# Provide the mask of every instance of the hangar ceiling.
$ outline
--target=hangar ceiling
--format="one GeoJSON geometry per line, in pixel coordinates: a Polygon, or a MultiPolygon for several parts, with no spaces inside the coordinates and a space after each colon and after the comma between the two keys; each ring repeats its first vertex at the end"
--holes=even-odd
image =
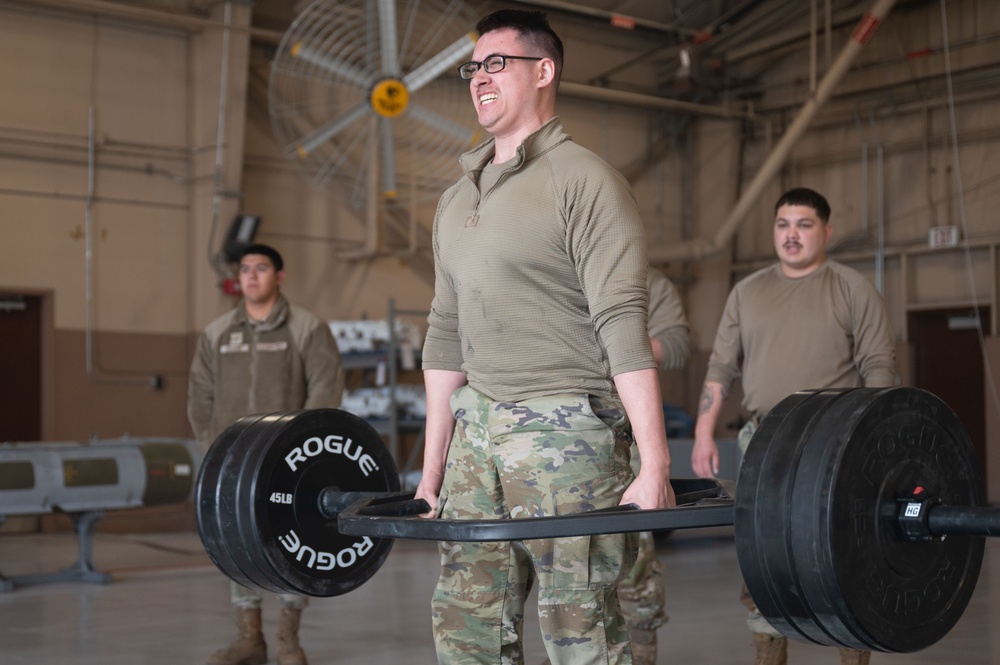
{"type": "MultiPolygon", "coordinates": [[[[826,70],[846,36],[872,6],[874,0],[506,0],[463,0],[476,16],[504,7],[536,8],[546,12],[558,26],[568,54],[564,80],[574,85],[736,110],[753,109],[755,113],[783,112],[800,106],[812,82],[826,70]],[[778,65],[792,61],[794,74],[778,84],[763,84],[764,76],[778,65]]],[[[936,12],[940,0],[897,0],[886,28],[898,54],[892,59],[862,64],[867,70],[900,69],[901,75],[867,77],[878,85],[842,85],[836,96],[892,97],[891,104],[942,94],[941,76],[920,77],[909,63],[916,52],[933,51],[940,38],[924,33],[908,34],[893,27],[898,15],[915,11],[936,12]]],[[[0,0],[5,4],[75,11],[112,19],[134,20],[191,30],[220,27],[217,9],[225,0],[0,0]]],[[[266,66],[283,33],[311,0],[252,0],[252,69],[266,78],[266,66]]],[[[955,93],[1000,90],[1000,59],[975,59],[956,70],[955,93]]],[[[951,12],[967,14],[975,25],[989,13],[990,1],[948,0],[951,12]]],[[[997,48],[1000,35],[988,32],[994,22],[984,21],[982,30],[974,25],[975,38],[955,48],[997,48]]],[[[678,105],[679,112],[691,111],[692,107],[678,105]]]]}
{"type": "MultiPolygon", "coordinates": [[[[755,113],[784,112],[800,107],[813,83],[829,68],[849,33],[874,4],[872,0],[590,0],[464,0],[477,16],[506,6],[542,9],[557,24],[567,49],[567,61],[563,80],[573,87],[581,86],[669,100],[739,112],[752,108],[755,113]],[[789,62],[794,63],[786,80],[764,84],[766,73],[789,62]]],[[[892,59],[858,65],[870,71],[884,68],[891,73],[866,77],[876,85],[841,85],[835,96],[860,98],[867,106],[891,96],[891,104],[942,94],[944,84],[940,75],[923,78],[909,65],[915,54],[932,47],[941,40],[925,33],[909,35],[893,26],[898,16],[890,16],[885,29],[897,55],[892,59]]],[[[253,40],[262,64],[267,62],[267,52],[275,47],[264,30],[279,36],[310,1],[255,0],[252,24],[263,32],[253,40]]],[[[995,89],[1000,81],[1000,61],[970,63],[968,71],[956,70],[955,91],[995,89]]],[[[891,14],[936,10],[938,0],[898,0],[891,14]]],[[[951,11],[980,12],[977,1],[950,0],[951,11]]],[[[983,32],[975,37],[975,45],[998,45],[1000,35],[983,32]]],[[[698,110],[678,103],[678,112],[698,110]]]]}

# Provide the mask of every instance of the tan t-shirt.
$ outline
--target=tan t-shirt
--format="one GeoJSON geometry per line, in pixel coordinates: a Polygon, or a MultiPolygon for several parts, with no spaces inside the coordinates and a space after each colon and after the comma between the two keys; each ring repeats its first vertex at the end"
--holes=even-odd
{"type": "Polygon", "coordinates": [[[660,369],[665,370],[682,368],[686,363],[690,354],[690,331],[679,293],[668,277],[657,269],[650,267],[647,276],[647,284],[649,301],[648,324],[648,336],[659,341],[663,354],[660,369]]]}
{"type": "Polygon", "coordinates": [[[895,342],[881,296],[862,274],[833,260],[827,260],[820,268],[805,277],[793,279],[785,276],[777,264],[754,273],[738,283],[730,293],[716,337],[706,378],[727,387],[740,376],[745,394],[743,406],[754,415],[763,416],[782,399],[799,390],[865,386],[878,387],[894,385],[896,380],[895,342]]]}

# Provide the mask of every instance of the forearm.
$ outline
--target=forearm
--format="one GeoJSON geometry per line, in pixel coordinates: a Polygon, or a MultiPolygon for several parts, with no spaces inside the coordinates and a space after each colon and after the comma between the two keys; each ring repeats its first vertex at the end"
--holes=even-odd
{"type": "Polygon", "coordinates": [[[617,374],[614,380],[629,418],[640,458],[640,472],[622,495],[621,504],[634,503],[645,509],[656,509],[670,507],[675,504],[675,497],[669,482],[670,456],[667,445],[657,371],[652,368],[617,374]]]}
{"type": "Polygon", "coordinates": [[[705,381],[699,403],[699,408],[695,431],[696,439],[706,437],[713,438],[718,419],[723,403],[728,395],[728,391],[722,383],[711,381],[705,381]]]}
{"type": "Polygon", "coordinates": [[[700,400],[699,413],[695,429],[695,439],[691,455],[692,468],[696,475],[707,478],[713,477],[719,473],[719,461],[718,448],[714,438],[716,426],[723,402],[727,395],[727,390],[724,384],[706,379],[700,400]]]}
{"type": "Polygon", "coordinates": [[[450,399],[455,390],[467,383],[466,375],[461,372],[428,369],[423,372],[425,385],[426,401],[426,415],[423,473],[423,478],[438,488],[443,477],[445,462],[453,433],[455,421],[450,405],[450,399]]]}
{"type": "Polygon", "coordinates": [[[668,478],[670,467],[670,456],[666,438],[662,402],[657,371],[652,368],[615,375],[614,381],[630,421],[641,461],[641,473],[649,473],[668,478]]]}

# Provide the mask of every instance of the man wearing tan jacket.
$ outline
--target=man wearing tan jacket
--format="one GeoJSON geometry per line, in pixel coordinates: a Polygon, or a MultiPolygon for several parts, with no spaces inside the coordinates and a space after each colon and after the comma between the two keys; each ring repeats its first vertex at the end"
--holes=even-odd
{"type": "MultiPolygon", "coordinates": [[[[189,375],[188,416],[196,437],[208,446],[231,424],[247,415],[311,408],[339,406],[345,380],[339,352],[329,326],[308,311],[289,303],[279,291],[285,276],[281,254],[268,245],[247,246],[240,259],[239,278],[243,299],[237,307],[209,324],[199,341],[189,375]]],[[[267,661],[266,647],[261,630],[261,592],[231,582],[231,600],[236,612],[238,636],[232,644],[211,654],[207,665],[261,665],[267,661]]],[[[278,665],[306,665],[307,660],[297,638],[301,612],[307,604],[306,597],[282,594],[277,647],[278,665]]]]}

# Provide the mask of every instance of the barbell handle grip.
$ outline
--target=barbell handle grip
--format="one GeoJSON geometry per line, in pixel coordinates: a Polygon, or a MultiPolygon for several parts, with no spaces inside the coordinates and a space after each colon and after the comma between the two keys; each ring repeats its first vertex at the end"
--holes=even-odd
{"type": "Polygon", "coordinates": [[[362,500],[341,511],[337,519],[339,532],[347,535],[461,542],[508,541],[579,536],[603,533],[619,533],[732,525],[734,510],[731,489],[720,482],[716,499],[697,499],[702,503],[657,510],[641,510],[633,504],[569,515],[522,519],[454,520],[421,518],[417,517],[430,511],[427,501],[414,499],[414,493],[409,493],[362,500]]]}
{"type": "MultiPolygon", "coordinates": [[[[671,480],[671,484],[674,489],[678,505],[692,504],[700,500],[717,498],[721,496],[733,497],[732,488],[724,485],[725,481],[706,479],[683,478],[671,480]]],[[[326,487],[319,493],[318,507],[321,517],[335,521],[340,512],[360,499],[391,496],[384,492],[343,491],[332,487],[326,487]]],[[[407,515],[420,515],[429,512],[429,506],[421,511],[414,505],[399,510],[416,511],[403,513],[407,515]]]]}

